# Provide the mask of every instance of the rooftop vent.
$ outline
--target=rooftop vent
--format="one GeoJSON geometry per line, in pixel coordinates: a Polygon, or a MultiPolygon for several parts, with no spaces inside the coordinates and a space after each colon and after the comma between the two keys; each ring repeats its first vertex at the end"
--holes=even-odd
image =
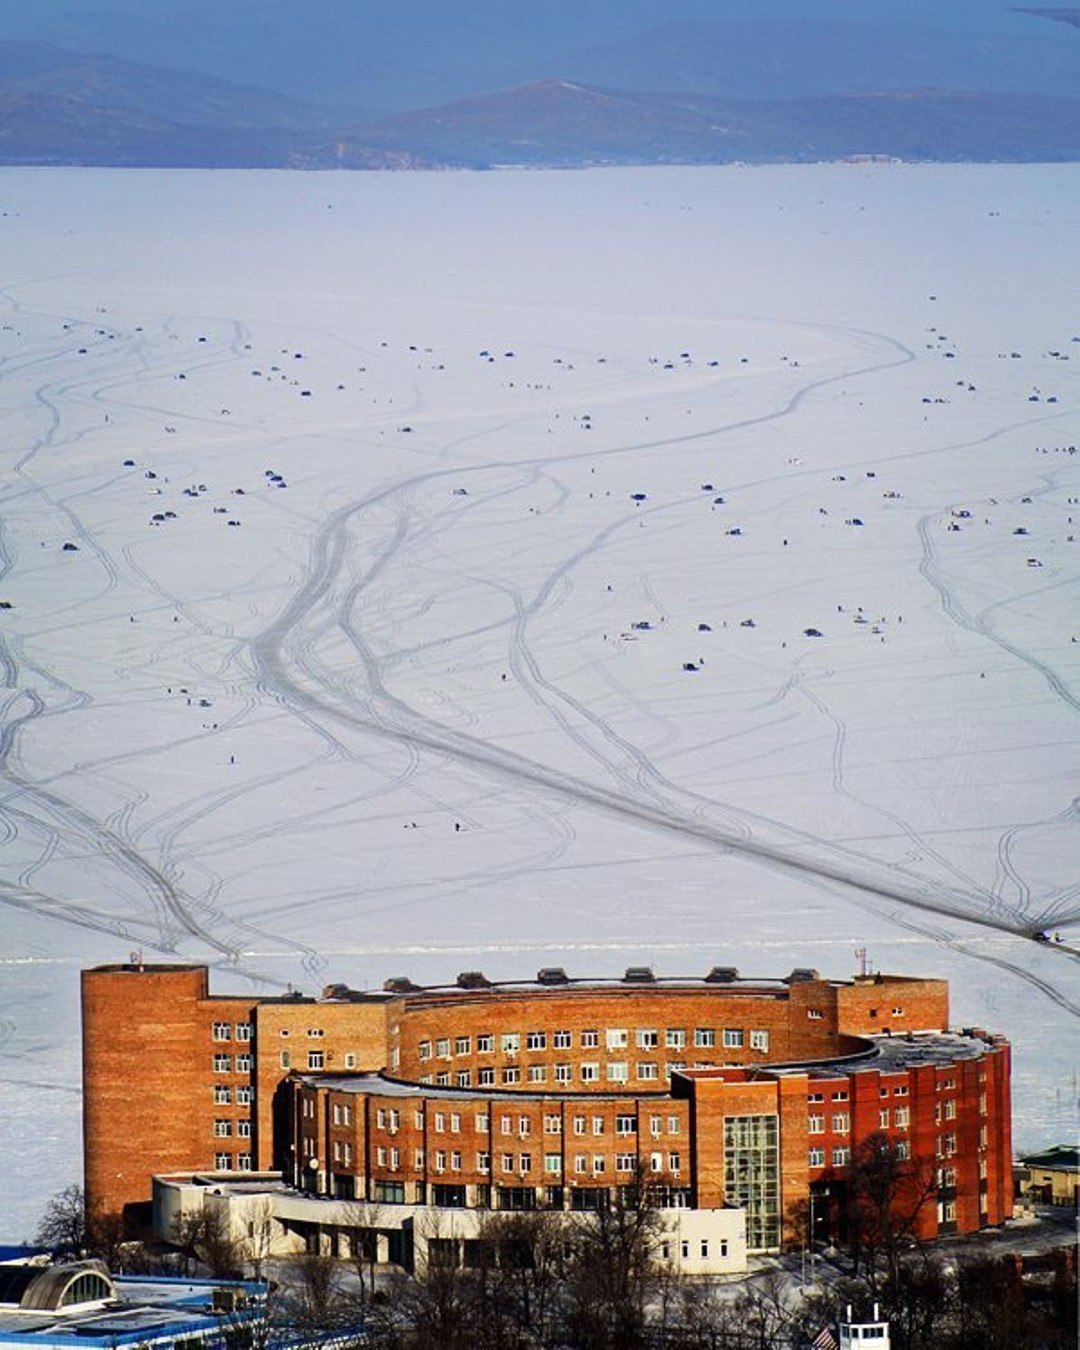
{"type": "Polygon", "coordinates": [[[321,998],[325,1000],[347,999],[350,992],[348,986],[342,983],[336,983],[323,987],[321,998]]]}
{"type": "Polygon", "coordinates": [[[790,974],[784,978],[783,982],[789,985],[814,981],[821,979],[819,973],[816,969],[797,967],[792,970],[790,974]]]}
{"type": "Polygon", "coordinates": [[[565,985],[570,982],[564,968],[558,967],[546,967],[539,970],[537,977],[537,983],[546,986],[565,985]]]}
{"type": "Polygon", "coordinates": [[[459,988],[468,990],[490,988],[492,983],[480,971],[468,971],[459,973],[456,983],[459,988]]]}
{"type": "Polygon", "coordinates": [[[735,967],[713,966],[705,978],[706,982],[713,983],[733,983],[739,980],[739,970],[735,967]]]}
{"type": "Polygon", "coordinates": [[[389,978],[383,982],[383,991],[398,994],[404,994],[418,991],[419,987],[411,981],[408,977],[401,976],[389,978]]]}
{"type": "Polygon", "coordinates": [[[652,968],[644,966],[631,966],[626,969],[623,979],[625,983],[642,984],[655,982],[655,976],[652,968]]]}

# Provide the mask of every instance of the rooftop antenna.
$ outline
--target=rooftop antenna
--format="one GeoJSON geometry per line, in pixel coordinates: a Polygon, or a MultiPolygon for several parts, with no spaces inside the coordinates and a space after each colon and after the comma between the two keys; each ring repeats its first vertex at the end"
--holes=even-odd
{"type": "Polygon", "coordinates": [[[129,964],[137,969],[141,972],[143,971],[144,961],[143,952],[140,950],[132,950],[129,955],[129,964]]]}
{"type": "Polygon", "coordinates": [[[869,958],[868,950],[865,946],[855,949],[855,954],[860,963],[860,977],[867,977],[871,972],[871,964],[869,958]]]}

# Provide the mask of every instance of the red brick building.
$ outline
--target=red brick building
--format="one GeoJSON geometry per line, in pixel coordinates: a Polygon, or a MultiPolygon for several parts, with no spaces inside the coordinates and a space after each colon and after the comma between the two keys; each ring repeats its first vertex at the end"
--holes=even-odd
{"type": "Polygon", "coordinates": [[[420,988],[396,979],[374,994],[331,985],[319,999],[213,997],[205,967],[108,966],[83,973],[86,1190],[90,1203],[112,1212],[148,1202],[153,1174],[185,1170],[278,1171],[300,1191],[341,1199],[448,1208],[590,1208],[640,1175],[652,1178],[662,1205],[704,1210],[735,1206],[746,1211],[748,1248],[769,1251],[791,1238],[794,1214],[814,1197],[817,1223],[841,1212],[853,1154],[869,1139],[888,1138],[905,1164],[907,1200],[918,1204],[917,1230],[926,1237],[999,1223],[1011,1214],[1009,1047],[1001,1037],[948,1031],[948,992],[943,981],[876,975],[835,982],[803,970],[777,981],[741,980],[734,970],[715,969],[704,979],[665,980],[632,968],[622,980],[576,981],[550,969],[529,984],[491,984],[480,975],[462,975],[454,987],[420,988]]]}

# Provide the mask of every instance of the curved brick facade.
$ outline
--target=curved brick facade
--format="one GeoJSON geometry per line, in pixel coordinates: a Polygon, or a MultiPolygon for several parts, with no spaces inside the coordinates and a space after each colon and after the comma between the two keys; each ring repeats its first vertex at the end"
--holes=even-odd
{"type": "Polygon", "coordinates": [[[204,970],[110,968],[84,973],[87,1190],[106,1209],[147,1198],[154,1172],[277,1167],[303,1191],[374,1202],[473,1207],[592,1207],[615,1187],[645,1176],[665,1204],[705,1209],[736,1205],[747,1210],[750,1248],[769,1249],[784,1241],[797,1203],[815,1197],[820,1215],[839,1208],[851,1152],[880,1132],[910,1158],[910,1191],[929,1187],[917,1224],[923,1237],[998,1223],[1011,1212],[1008,1046],[998,1037],[948,1034],[947,988],[943,982],[880,976],[835,983],[804,971],[784,982],[652,979],[497,986],[463,976],[457,987],[419,990],[398,980],[376,995],[331,986],[321,999],[235,1000],[209,997],[204,970]]]}

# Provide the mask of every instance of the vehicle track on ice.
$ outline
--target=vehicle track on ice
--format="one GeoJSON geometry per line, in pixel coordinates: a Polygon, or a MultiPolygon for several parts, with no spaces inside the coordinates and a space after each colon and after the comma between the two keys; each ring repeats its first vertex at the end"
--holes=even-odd
{"type": "MultiPolygon", "coordinates": [[[[983,895],[945,885],[770,819],[715,801],[713,808],[729,817],[726,822],[711,821],[653,794],[661,784],[653,778],[653,793],[635,795],[625,777],[622,792],[508,750],[469,733],[452,730],[417,711],[386,688],[382,663],[364,637],[354,615],[358,600],[375,576],[384,572],[409,535],[402,521],[360,580],[350,570],[350,533],[366,514],[392,505],[395,499],[440,480],[535,465],[551,466],[570,458],[596,458],[694,442],[788,416],[813,389],[913,360],[913,353],[892,340],[872,334],[903,354],[898,360],[881,362],[814,382],[793,394],[783,407],[759,417],[682,436],[588,454],[440,468],[390,484],[332,513],[314,537],[309,573],[277,619],[249,643],[257,681],[300,715],[325,720],[440,756],[477,771],[483,777],[601,811],[628,822],[756,860],[767,866],[817,882],[834,883],[876,907],[882,901],[1016,935],[1022,931],[1004,916],[988,912],[983,895]],[[361,696],[321,674],[311,656],[317,640],[334,627],[344,635],[363,668],[349,678],[363,684],[361,696]]],[[[562,576],[585,549],[559,567],[553,577],[562,576]]],[[[533,610],[531,604],[514,617],[519,625],[533,610]]],[[[517,652],[526,657],[519,627],[517,652]]]]}

